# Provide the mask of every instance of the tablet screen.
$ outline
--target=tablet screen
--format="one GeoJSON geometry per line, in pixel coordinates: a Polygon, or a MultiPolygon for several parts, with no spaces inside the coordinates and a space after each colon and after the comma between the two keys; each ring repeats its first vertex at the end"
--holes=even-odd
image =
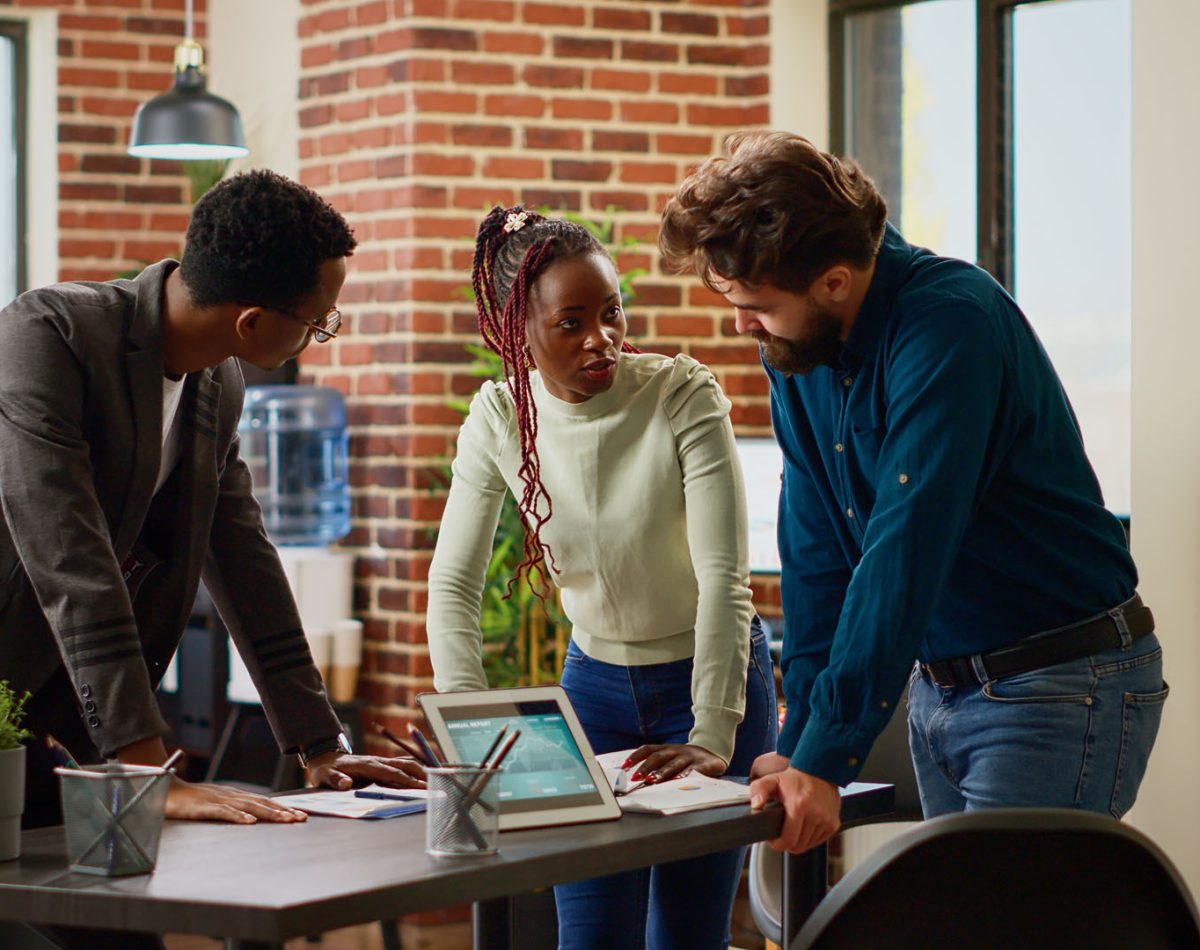
{"type": "Polygon", "coordinates": [[[529,700],[483,704],[460,708],[442,708],[441,714],[457,762],[480,762],[502,727],[507,725],[509,733],[519,728],[521,735],[504,761],[499,797],[504,813],[543,810],[552,800],[555,807],[587,806],[603,801],[558,702],[551,700],[529,700]]]}

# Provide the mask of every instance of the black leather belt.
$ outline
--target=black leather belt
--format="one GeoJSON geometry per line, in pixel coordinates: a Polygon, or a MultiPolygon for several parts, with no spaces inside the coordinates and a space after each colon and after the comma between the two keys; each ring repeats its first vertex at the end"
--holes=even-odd
{"type": "Polygon", "coordinates": [[[1150,609],[1144,605],[1136,593],[1130,600],[1106,612],[1076,624],[1035,635],[1009,646],[978,654],[921,664],[922,669],[942,688],[972,686],[1082,658],[1137,640],[1154,631],[1154,620],[1150,609]]]}

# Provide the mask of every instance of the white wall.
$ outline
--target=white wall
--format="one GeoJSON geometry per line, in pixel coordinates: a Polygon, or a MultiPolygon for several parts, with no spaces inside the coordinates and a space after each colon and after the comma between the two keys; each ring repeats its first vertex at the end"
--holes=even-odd
{"type": "Polygon", "coordinates": [[[1195,183],[1194,165],[1200,144],[1195,105],[1200,99],[1200,64],[1193,41],[1200,32],[1200,5],[1182,0],[1135,0],[1133,8],[1133,189],[1132,542],[1141,577],[1140,589],[1154,612],[1172,693],[1165,708],[1163,726],[1132,822],[1151,836],[1180,867],[1194,894],[1200,895],[1200,503],[1200,323],[1195,280],[1200,243],[1200,192],[1195,183]]]}
{"type": "Polygon", "coordinates": [[[58,188],[57,125],[58,121],[57,84],[57,11],[4,7],[1,14],[5,19],[25,21],[27,28],[27,47],[28,57],[26,165],[26,288],[34,288],[58,282],[58,188]]]}
{"type": "Polygon", "coordinates": [[[828,29],[827,0],[772,0],[770,10],[771,32],[771,127],[803,135],[820,148],[827,148],[829,140],[829,96],[827,39],[828,29]]]}
{"type": "Polygon", "coordinates": [[[299,104],[300,53],[298,31],[300,0],[210,0],[208,7],[208,37],[204,42],[211,91],[231,101],[240,113],[250,155],[231,164],[229,174],[252,168],[268,168],[294,179],[299,176],[299,104]]]}

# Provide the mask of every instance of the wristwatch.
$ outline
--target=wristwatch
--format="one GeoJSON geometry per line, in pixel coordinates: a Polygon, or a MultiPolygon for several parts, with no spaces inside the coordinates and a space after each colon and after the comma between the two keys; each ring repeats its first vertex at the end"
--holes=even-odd
{"type": "Polygon", "coordinates": [[[299,752],[299,758],[302,766],[307,767],[313,759],[332,751],[339,751],[346,754],[352,754],[352,748],[349,740],[345,733],[341,732],[335,736],[323,739],[301,748],[299,752]]]}

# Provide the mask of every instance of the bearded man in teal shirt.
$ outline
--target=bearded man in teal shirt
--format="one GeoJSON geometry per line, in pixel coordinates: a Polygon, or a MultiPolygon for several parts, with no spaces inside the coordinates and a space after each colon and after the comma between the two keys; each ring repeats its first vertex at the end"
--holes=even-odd
{"type": "Polygon", "coordinates": [[[770,382],[773,425],[785,459],[778,531],[785,626],[782,667],[787,714],[776,751],[758,759],[752,800],[780,799],[788,815],[776,847],[800,852],[825,842],[839,827],[839,786],[852,782],[908,682],[910,743],[925,817],[985,807],[1058,805],[1121,815],[1132,805],[1154,742],[1167,692],[1152,615],[1136,593],[1137,574],[1121,523],[1106,509],[1067,396],[1034,331],[1011,297],[988,273],[908,243],[886,219],[885,200],[857,165],[822,152],[800,136],[757,131],[733,138],[728,157],[711,158],[685,181],[664,210],[659,242],[666,266],[694,272],[735,307],[736,328],[756,338],[770,382]]]}

